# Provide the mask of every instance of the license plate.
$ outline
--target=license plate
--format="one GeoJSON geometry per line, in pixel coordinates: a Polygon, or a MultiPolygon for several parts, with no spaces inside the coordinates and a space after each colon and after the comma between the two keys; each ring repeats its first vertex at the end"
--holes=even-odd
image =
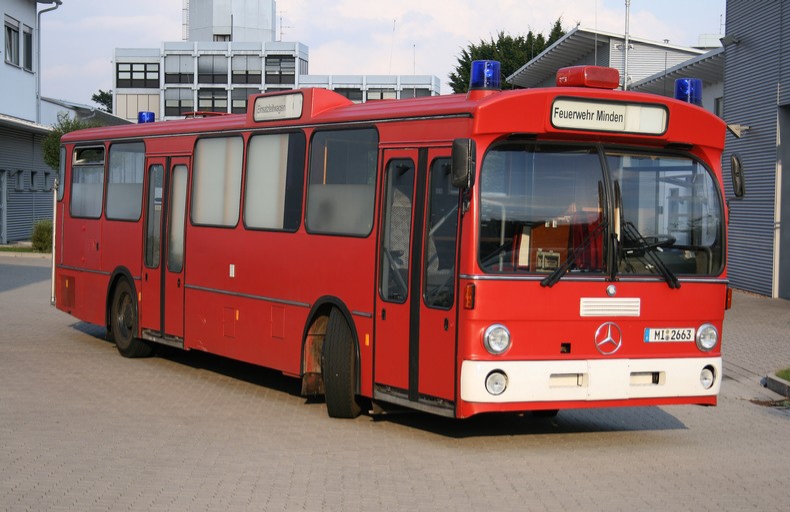
{"type": "Polygon", "coordinates": [[[695,333],[695,328],[645,328],[644,340],[646,343],[657,342],[689,342],[694,341],[695,333]]]}

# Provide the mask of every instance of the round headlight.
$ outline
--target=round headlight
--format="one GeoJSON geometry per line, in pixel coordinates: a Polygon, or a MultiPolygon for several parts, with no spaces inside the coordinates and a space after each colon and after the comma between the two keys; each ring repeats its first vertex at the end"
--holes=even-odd
{"type": "Polygon", "coordinates": [[[710,389],[713,385],[715,381],[715,369],[711,366],[707,366],[702,369],[700,376],[700,382],[704,389],[710,389]]]}
{"type": "Polygon", "coordinates": [[[493,355],[499,355],[505,352],[510,347],[511,341],[510,333],[506,327],[500,324],[495,324],[488,327],[485,332],[483,340],[486,350],[493,355]]]}
{"type": "Polygon", "coordinates": [[[704,324],[697,330],[696,341],[697,347],[702,351],[710,351],[717,345],[718,339],[718,331],[712,324],[704,324]]]}
{"type": "Polygon", "coordinates": [[[486,390],[492,395],[499,395],[503,393],[507,387],[508,380],[506,374],[499,370],[494,370],[487,375],[485,382],[486,390]]]}

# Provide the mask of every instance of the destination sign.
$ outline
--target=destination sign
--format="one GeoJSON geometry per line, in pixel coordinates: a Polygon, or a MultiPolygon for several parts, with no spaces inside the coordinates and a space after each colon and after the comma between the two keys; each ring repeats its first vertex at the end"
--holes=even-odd
{"type": "Polygon", "coordinates": [[[658,135],[663,134],[667,128],[667,111],[662,105],[614,103],[586,101],[571,99],[558,99],[553,102],[551,113],[551,123],[556,128],[658,135]]]}
{"type": "Polygon", "coordinates": [[[277,120],[298,119],[302,116],[303,104],[303,97],[301,93],[295,93],[291,94],[287,94],[257,97],[254,103],[253,118],[256,122],[277,120]]]}

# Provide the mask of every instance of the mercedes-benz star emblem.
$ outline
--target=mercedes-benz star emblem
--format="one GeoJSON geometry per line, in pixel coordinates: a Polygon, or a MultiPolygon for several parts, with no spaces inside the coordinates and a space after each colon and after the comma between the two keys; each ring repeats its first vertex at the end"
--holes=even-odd
{"type": "Polygon", "coordinates": [[[618,325],[612,322],[606,322],[599,327],[595,334],[595,345],[598,351],[604,355],[611,355],[618,351],[622,345],[622,335],[621,330],[618,325]]]}

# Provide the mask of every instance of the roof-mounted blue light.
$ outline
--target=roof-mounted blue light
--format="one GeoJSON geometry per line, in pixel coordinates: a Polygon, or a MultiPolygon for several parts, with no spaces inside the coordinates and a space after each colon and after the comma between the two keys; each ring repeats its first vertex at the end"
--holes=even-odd
{"type": "Polygon", "coordinates": [[[469,90],[500,90],[500,65],[499,61],[481,60],[471,62],[471,73],[469,90]]]}
{"type": "Polygon", "coordinates": [[[675,80],[675,92],[674,97],[679,100],[693,104],[698,106],[702,106],[702,82],[700,79],[688,78],[684,78],[675,80]]]}
{"type": "Polygon", "coordinates": [[[138,112],[138,124],[151,123],[155,122],[155,116],[154,112],[146,111],[138,112]]]}

